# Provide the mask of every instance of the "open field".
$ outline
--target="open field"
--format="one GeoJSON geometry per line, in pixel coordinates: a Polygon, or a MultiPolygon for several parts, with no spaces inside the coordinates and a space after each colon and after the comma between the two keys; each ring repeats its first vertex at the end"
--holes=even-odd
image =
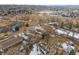
{"type": "Polygon", "coordinates": [[[0,5],[0,55],[79,55],[79,6],[49,6],[36,6],[32,5],[34,6],[28,5],[0,5]]]}

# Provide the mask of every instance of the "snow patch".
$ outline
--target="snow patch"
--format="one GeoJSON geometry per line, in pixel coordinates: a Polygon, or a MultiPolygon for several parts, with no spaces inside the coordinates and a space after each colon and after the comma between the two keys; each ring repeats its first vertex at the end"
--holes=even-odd
{"type": "Polygon", "coordinates": [[[34,44],[33,47],[32,51],[31,51],[30,55],[37,55],[41,54],[41,53],[38,46],[36,45],[38,44],[34,44]]]}
{"type": "Polygon", "coordinates": [[[75,50],[75,47],[71,45],[73,44],[73,43],[69,41],[67,41],[63,43],[62,46],[65,51],[69,53],[70,53],[71,50],[75,50]]]}
{"type": "Polygon", "coordinates": [[[62,29],[56,29],[56,31],[59,35],[60,34],[68,35],[77,39],[79,39],[79,33],[77,33],[70,31],[62,29]]]}

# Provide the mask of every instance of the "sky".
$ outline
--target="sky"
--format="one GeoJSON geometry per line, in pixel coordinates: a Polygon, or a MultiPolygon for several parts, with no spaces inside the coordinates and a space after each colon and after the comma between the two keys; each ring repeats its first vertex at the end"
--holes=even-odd
{"type": "Polygon", "coordinates": [[[16,4],[29,5],[79,5],[79,0],[0,0],[0,4],[16,4]]]}

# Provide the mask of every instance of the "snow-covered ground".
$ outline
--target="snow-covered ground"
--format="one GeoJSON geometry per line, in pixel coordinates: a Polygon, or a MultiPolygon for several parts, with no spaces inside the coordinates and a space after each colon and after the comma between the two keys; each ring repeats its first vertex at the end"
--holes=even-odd
{"type": "Polygon", "coordinates": [[[45,54],[48,52],[45,50],[42,47],[38,46],[38,44],[34,44],[31,52],[30,52],[30,55],[42,55],[44,53],[45,54]],[[42,53],[42,52],[44,52],[42,53]]]}
{"type": "Polygon", "coordinates": [[[37,55],[41,54],[41,53],[38,46],[36,45],[38,44],[34,44],[33,47],[32,51],[31,51],[30,55],[37,55]]]}
{"type": "Polygon", "coordinates": [[[62,46],[65,51],[65,52],[70,53],[71,50],[73,49],[75,52],[75,46],[73,46],[73,42],[69,41],[67,41],[63,43],[62,46]]]}
{"type": "Polygon", "coordinates": [[[74,32],[62,29],[56,29],[56,31],[58,34],[62,34],[67,35],[73,37],[77,39],[79,39],[79,33],[74,32]]]}

